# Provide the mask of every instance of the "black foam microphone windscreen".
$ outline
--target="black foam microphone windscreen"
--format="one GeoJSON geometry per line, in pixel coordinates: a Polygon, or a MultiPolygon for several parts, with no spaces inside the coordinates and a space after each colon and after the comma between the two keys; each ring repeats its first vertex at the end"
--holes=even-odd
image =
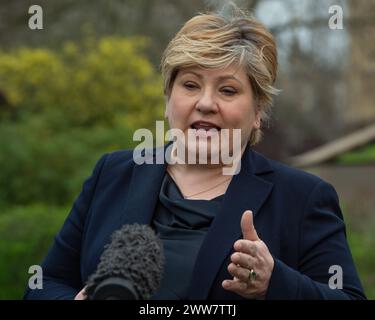
{"type": "Polygon", "coordinates": [[[160,284],[164,262],[164,258],[161,241],[150,227],[146,225],[133,224],[131,225],[125,225],[121,228],[113,233],[111,242],[107,245],[100,259],[96,272],[90,276],[87,282],[86,291],[89,300],[140,300],[149,299],[158,288],[160,284]]]}

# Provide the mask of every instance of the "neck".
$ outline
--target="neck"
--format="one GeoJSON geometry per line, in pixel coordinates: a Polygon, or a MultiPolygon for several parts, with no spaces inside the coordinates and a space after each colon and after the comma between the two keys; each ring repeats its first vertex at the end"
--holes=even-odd
{"type": "Polygon", "coordinates": [[[178,173],[185,176],[188,175],[199,176],[202,178],[209,178],[222,176],[223,169],[223,165],[199,165],[179,164],[175,164],[171,165],[168,165],[168,169],[178,173]]]}

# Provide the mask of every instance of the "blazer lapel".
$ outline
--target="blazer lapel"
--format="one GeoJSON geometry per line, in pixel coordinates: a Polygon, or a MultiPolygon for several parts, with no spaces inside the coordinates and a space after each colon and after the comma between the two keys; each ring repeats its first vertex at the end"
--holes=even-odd
{"type": "Polygon", "coordinates": [[[142,224],[150,224],[158,199],[159,192],[166,169],[166,163],[162,164],[155,164],[155,157],[157,157],[157,153],[165,151],[166,146],[164,147],[158,148],[153,152],[154,164],[149,164],[135,165],[133,171],[129,188],[128,194],[125,201],[125,211],[120,225],[127,224],[131,224],[135,223],[142,224]]]}
{"type": "Polygon", "coordinates": [[[273,184],[257,176],[257,174],[272,171],[268,161],[263,157],[259,155],[248,147],[245,151],[241,163],[241,168],[240,173],[234,176],[229,186],[223,201],[223,206],[221,210],[214,219],[198,254],[188,295],[189,299],[207,299],[210,289],[221,266],[224,260],[231,251],[233,247],[234,242],[241,237],[240,221],[244,211],[248,209],[253,210],[254,217],[258,212],[271,191],[273,184]]]}

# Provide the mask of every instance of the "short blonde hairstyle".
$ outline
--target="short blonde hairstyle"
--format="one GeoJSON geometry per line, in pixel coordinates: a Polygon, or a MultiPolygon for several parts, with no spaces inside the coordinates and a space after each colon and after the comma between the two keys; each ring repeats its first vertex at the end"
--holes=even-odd
{"type": "MultiPolygon", "coordinates": [[[[184,68],[197,66],[208,69],[225,68],[233,64],[243,67],[249,78],[262,123],[270,119],[273,95],[277,94],[278,90],[274,88],[277,72],[277,50],[274,38],[264,25],[248,14],[234,6],[229,14],[213,13],[199,14],[188,21],[170,42],[163,54],[161,65],[162,74],[164,79],[164,93],[169,98],[178,71],[184,68]]],[[[249,143],[253,145],[259,142],[262,136],[261,130],[253,130],[249,143]]]]}

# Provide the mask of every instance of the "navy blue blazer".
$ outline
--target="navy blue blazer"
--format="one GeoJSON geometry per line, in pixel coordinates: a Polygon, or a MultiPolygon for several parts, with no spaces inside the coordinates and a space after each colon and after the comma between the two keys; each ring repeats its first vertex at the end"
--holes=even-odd
{"type": "MultiPolygon", "coordinates": [[[[235,241],[241,237],[240,219],[245,210],[250,209],[254,212],[254,224],[259,236],[267,245],[275,261],[266,299],[365,299],[346,239],[345,228],[337,194],[332,186],[315,176],[269,159],[248,148],[243,155],[240,173],[234,176],[226,192],[221,210],[214,219],[200,249],[193,273],[188,295],[189,299],[244,299],[238,295],[221,288],[222,280],[232,278],[227,270],[235,241]],[[343,273],[343,289],[330,289],[329,284],[329,268],[334,265],[342,266],[343,273]]],[[[150,224],[152,219],[162,181],[166,168],[165,164],[134,164],[132,150],[116,152],[104,155],[98,162],[91,177],[84,183],[82,190],[43,263],[43,289],[26,290],[25,299],[72,299],[84,286],[89,276],[95,271],[104,247],[110,240],[110,235],[124,224],[138,223],[150,224]]]]}

